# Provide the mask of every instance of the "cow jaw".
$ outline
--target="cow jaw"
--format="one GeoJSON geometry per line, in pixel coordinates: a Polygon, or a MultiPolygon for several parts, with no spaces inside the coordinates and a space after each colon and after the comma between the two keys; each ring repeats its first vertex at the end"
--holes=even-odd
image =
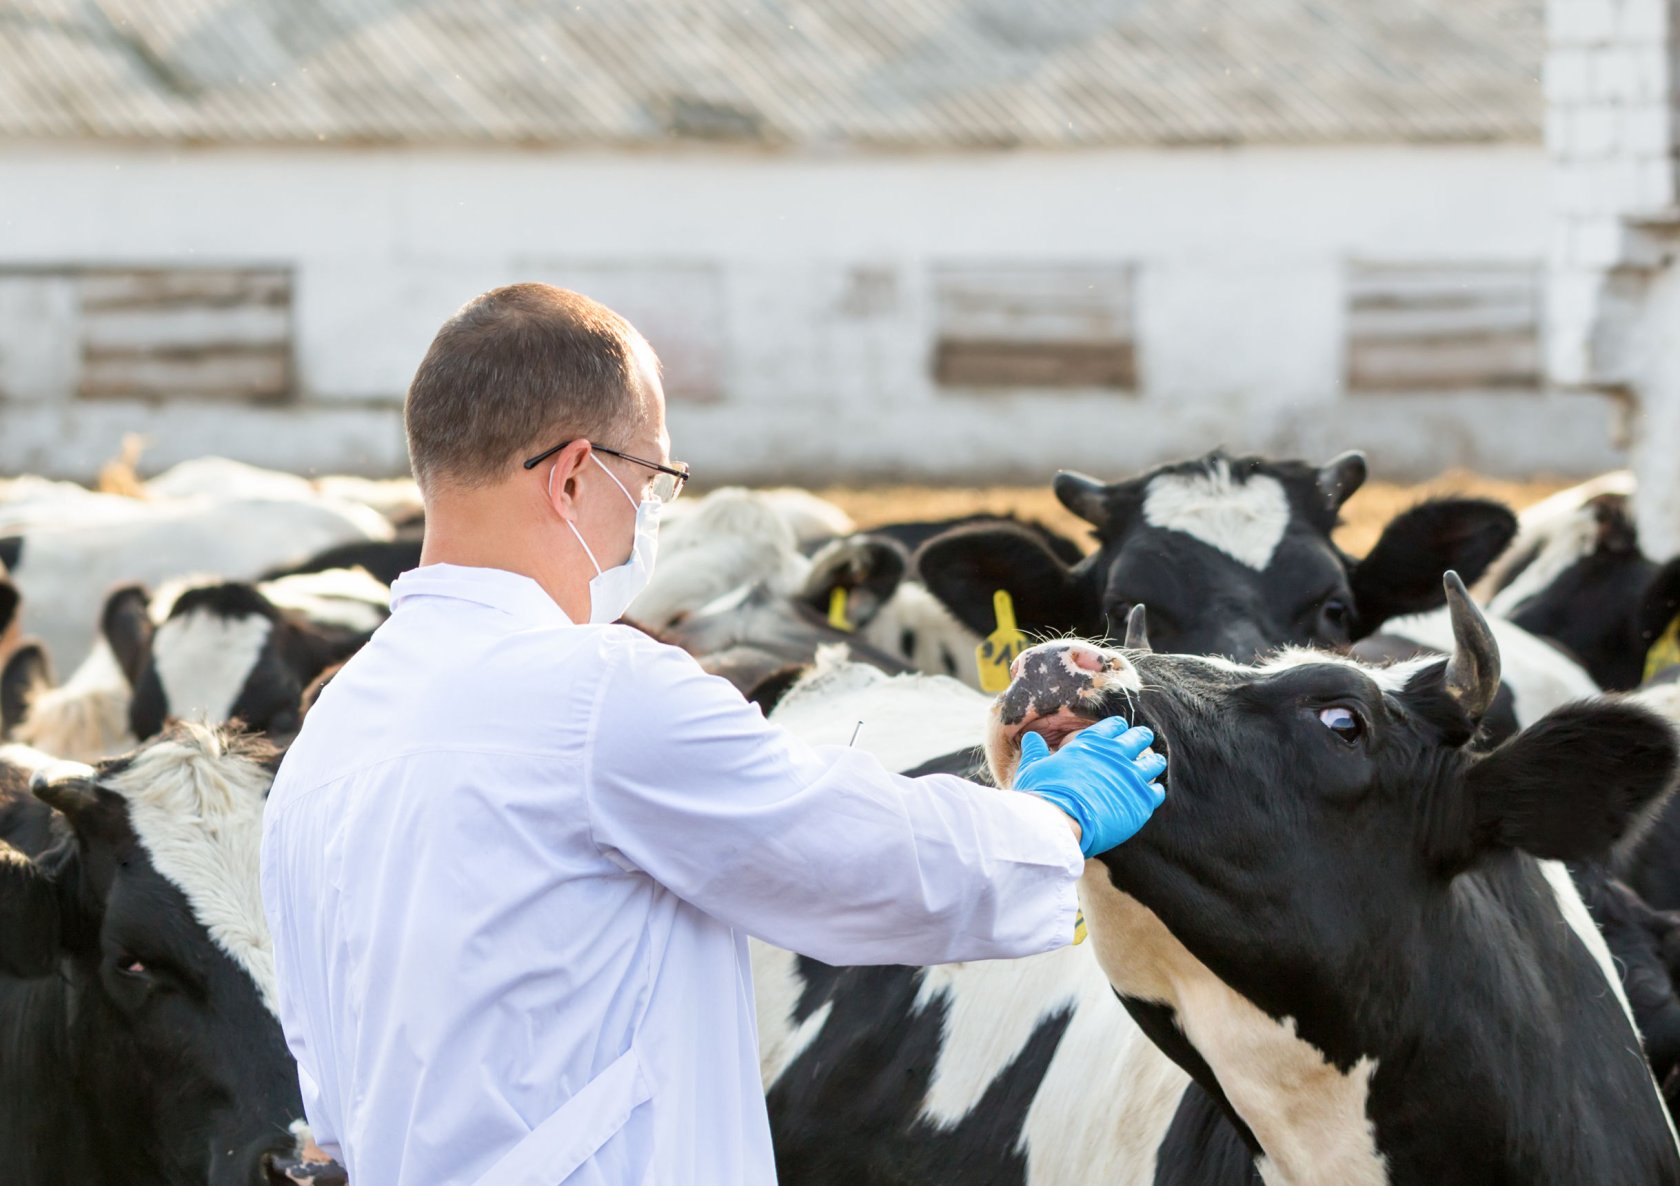
{"type": "Polygon", "coordinates": [[[1387,1186],[1387,1162],[1378,1150],[1367,1103],[1376,1060],[1365,1057],[1343,1073],[1315,1047],[1297,1034],[1294,1018],[1275,1020],[1223,982],[1172,935],[1158,917],[1138,900],[1113,886],[1106,866],[1091,861],[1082,879],[1080,897],[1097,958],[1118,995],[1171,1008],[1182,1031],[1216,1075],[1226,1097],[1265,1151],[1257,1166],[1267,1186],[1387,1186]]]}

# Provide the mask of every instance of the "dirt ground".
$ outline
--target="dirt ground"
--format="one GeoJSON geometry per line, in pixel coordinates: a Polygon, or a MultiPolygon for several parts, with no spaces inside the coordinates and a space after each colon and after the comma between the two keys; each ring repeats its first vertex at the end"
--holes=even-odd
{"type": "MultiPolygon", "coordinates": [[[[1039,486],[998,486],[979,488],[957,488],[910,486],[821,488],[814,492],[840,506],[863,527],[890,521],[940,518],[976,513],[1010,513],[1036,519],[1074,539],[1087,540],[1090,527],[1060,506],[1047,485],[1039,486]]],[[[1410,484],[1370,481],[1348,502],[1337,538],[1341,546],[1357,556],[1365,553],[1391,517],[1429,495],[1470,494],[1498,499],[1518,510],[1572,484],[1576,479],[1501,480],[1463,471],[1450,471],[1422,483],[1410,484]]]]}

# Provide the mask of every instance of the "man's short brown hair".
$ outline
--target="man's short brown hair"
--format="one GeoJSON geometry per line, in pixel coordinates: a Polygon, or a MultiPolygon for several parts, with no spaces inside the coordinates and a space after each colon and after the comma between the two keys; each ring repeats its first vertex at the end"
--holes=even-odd
{"type": "Polygon", "coordinates": [[[645,407],[636,363],[637,351],[649,349],[639,333],[620,315],[581,294],[543,284],[523,283],[490,290],[465,305],[440,328],[413,378],[405,402],[405,421],[411,465],[422,488],[440,484],[483,487],[505,478],[520,461],[571,436],[613,445],[634,426],[645,407]]]}

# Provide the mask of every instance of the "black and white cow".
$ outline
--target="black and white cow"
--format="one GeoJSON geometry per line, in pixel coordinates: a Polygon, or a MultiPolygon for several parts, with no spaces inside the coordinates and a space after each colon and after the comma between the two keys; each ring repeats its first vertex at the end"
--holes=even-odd
{"type": "Polygon", "coordinates": [[[1366,480],[1366,462],[1360,453],[1348,453],[1324,465],[1227,456],[1217,451],[1198,460],[1161,467],[1132,480],[1106,484],[1074,473],[1058,473],[1053,489],[1064,505],[1096,528],[1097,551],[1071,565],[1026,532],[1007,527],[978,527],[951,532],[926,544],[917,557],[918,571],[930,591],[968,628],[983,635],[994,629],[993,593],[1001,589],[1012,594],[1018,626],[1031,636],[1117,636],[1134,604],[1148,604],[1151,637],[1162,650],[1250,659],[1283,644],[1343,648],[1393,617],[1434,609],[1441,604],[1440,576],[1447,568],[1477,574],[1510,542],[1516,517],[1497,502],[1462,498],[1430,500],[1394,518],[1368,556],[1355,561],[1331,540],[1342,505],[1366,480]]]}
{"type": "MultiPolygon", "coordinates": [[[[0,749],[0,1148],[5,1148],[6,1180],[19,1186],[87,1186],[98,1183],[242,1186],[312,1179],[296,1166],[302,1111],[294,1066],[275,1016],[273,957],[260,902],[258,866],[261,815],[276,756],[271,745],[227,731],[182,725],[130,756],[93,768],[61,763],[16,746],[0,749]]],[[[343,1182],[337,1169],[312,1180],[343,1182]]]]}
{"type": "Polygon", "coordinates": [[[1526,526],[1508,553],[1489,573],[1489,612],[1556,643],[1578,660],[1602,688],[1630,690],[1643,681],[1648,651],[1680,613],[1680,557],[1659,565],[1642,551],[1627,493],[1600,492],[1561,514],[1550,515],[1532,530],[1526,526]]]}
{"type": "Polygon", "coordinates": [[[151,502],[127,499],[119,515],[85,520],[50,513],[0,538],[0,558],[23,597],[22,630],[42,640],[56,660],[67,667],[81,663],[93,644],[100,605],[109,589],[132,581],[158,585],[195,573],[248,580],[273,567],[346,541],[390,539],[394,530],[383,517],[369,507],[318,499],[302,501],[224,498],[196,498],[151,502]]]}
{"type": "MultiPolygon", "coordinates": [[[[1385,670],[1310,651],[1287,652],[1260,666],[1071,643],[1047,643],[1020,656],[987,742],[995,777],[1009,779],[1028,728],[1057,744],[1088,721],[1117,713],[1151,725],[1169,758],[1167,802],[1139,834],[1088,867],[1081,897],[1099,961],[1138,1023],[1191,1074],[1255,1156],[1262,1180],[1309,1184],[1670,1183],[1680,1180],[1680,1146],[1651,1076],[1611,958],[1561,860],[1603,857],[1620,834],[1670,786],[1680,759],[1671,724],[1631,702],[1599,701],[1561,709],[1485,758],[1466,751],[1499,682],[1499,656],[1490,631],[1455,577],[1448,580],[1458,645],[1449,659],[1421,659],[1385,670]]],[[[1188,1128],[1208,1131],[1205,1111],[1188,1128]]]]}
{"type": "Polygon", "coordinates": [[[952,676],[974,685],[979,680],[975,649],[980,640],[912,578],[909,555],[895,539],[869,531],[830,541],[811,558],[802,582],[791,590],[763,580],[738,588],[694,612],[683,615],[659,633],[662,638],[691,652],[708,668],[727,675],[745,691],[771,670],[787,664],[810,664],[820,646],[845,644],[855,659],[875,664],[890,672],[918,671],[952,676]],[[756,662],[743,662],[735,657],[755,654],[756,662]]]}
{"type": "MultiPolygon", "coordinates": [[[[936,1182],[949,1186],[1075,1186],[1092,1181],[1114,1186],[1149,1186],[1156,1181],[1156,1154],[1192,1081],[1146,1037],[1120,1005],[1087,944],[1015,961],[975,961],[949,966],[839,968],[754,941],[751,946],[763,1075],[781,1180],[803,1186],[881,1186],[936,1182]]],[[[976,774],[992,698],[946,677],[918,675],[891,678],[870,665],[826,659],[778,705],[772,719],[813,744],[856,745],[895,770],[976,774]]]]}
{"type": "Polygon", "coordinates": [[[63,686],[54,687],[45,651],[29,643],[19,648],[0,673],[0,714],[8,737],[63,756],[92,761],[122,751],[159,731],[168,718],[194,718],[216,723],[239,719],[250,729],[284,740],[298,727],[302,692],[323,669],[351,655],[389,614],[389,588],[360,570],[333,570],[260,582],[181,581],[150,595],[140,586],[126,586],[110,594],[101,614],[99,643],[63,686]]]}

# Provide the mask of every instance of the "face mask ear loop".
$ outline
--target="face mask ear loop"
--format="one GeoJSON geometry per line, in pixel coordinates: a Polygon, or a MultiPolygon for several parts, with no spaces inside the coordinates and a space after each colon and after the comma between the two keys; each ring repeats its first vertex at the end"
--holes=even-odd
{"type": "Polygon", "coordinates": [[[640,504],[630,493],[621,481],[600,460],[598,455],[591,453],[591,457],[603,471],[618,487],[634,508],[639,509],[640,504]]]}
{"type": "MultiPolygon", "coordinates": [[[[574,522],[567,520],[567,525],[572,531],[595,570],[597,576],[601,575],[602,570],[588,545],[577,528],[574,522]]],[[[548,479],[548,493],[552,502],[552,484],[558,462],[551,467],[548,479]]]]}

